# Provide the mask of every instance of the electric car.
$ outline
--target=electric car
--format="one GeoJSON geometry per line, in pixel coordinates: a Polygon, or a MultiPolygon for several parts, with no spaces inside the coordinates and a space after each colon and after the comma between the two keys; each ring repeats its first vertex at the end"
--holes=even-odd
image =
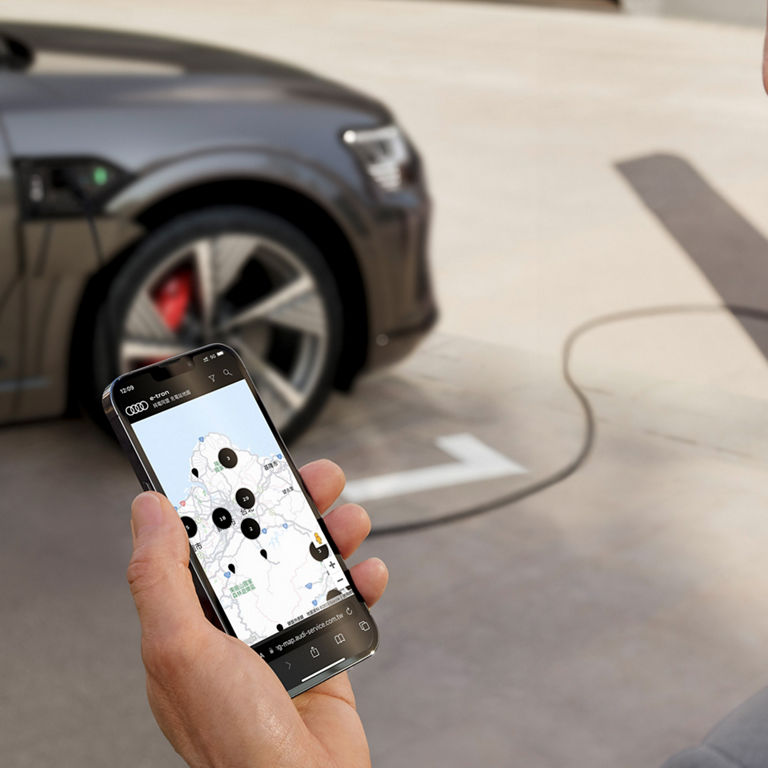
{"type": "Polygon", "coordinates": [[[278,427],[290,437],[309,424],[333,387],[347,389],[359,374],[403,358],[434,323],[436,315],[426,256],[430,204],[419,154],[385,106],[370,97],[297,68],[255,56],[191,42],[84,28],[0,22],[0,424],[57,415],[80,404],[97,413],[102,388],[121,372],[214,340],[232,345],[244,359],[278,427]]]}

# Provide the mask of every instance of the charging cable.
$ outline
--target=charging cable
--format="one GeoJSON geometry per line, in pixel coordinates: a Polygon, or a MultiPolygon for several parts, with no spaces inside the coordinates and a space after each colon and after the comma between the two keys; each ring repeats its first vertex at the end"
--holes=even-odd
{"type": "MultiPolygon", "coordinates": [[[[736,317],[768,322],[768,310],[750,306],[721,303],[717,304],[679,304],[642,307],[597,316],[580,324],[569,332],[561,346],[561,375],[566,385],[572,393],[581,412],[583,425],[581,444],[574,456],[563,466],[539,480],[477,505],[430,518],[414,521],[374,527],[369,536],[374,537],[417,532],[470,519],[512,505],[546,490],[566,480],[586,464],[594,445],[596,434],[596,421],[593,407],[585,391],[575,380],[572,373],[572,358],[575,345],[585,335],[598,328],[632,320],[662,316],[729,313],[736,317]]],[[[87,221],[99,265],[104,264],[104,256],[97,228],[89,205],[75,180],[69,179],[71,189],[80,202],[87,221]]]]}
{"type": "Polygon", "coordinates": [[[560,468],[542,479],[475,506],[450,512],[437,517],[409,522],[374,527],[369,537],[411,533],[454,523],[479,516],[519,502],[566,480],[585,464],[593,448],[596,436],[596,422],[592,405],[582,387],[574,380],[571,369],[573,350],[578,340],[595,329],[614,324],[644,318],[677,315],[709,314],[727,312],[738,318],[768,322],[768,310],[748,306],[724,304],[683,304],[642,307],[598,316],[575,327],[567,336],[561,348],[561,370],[564,381],[573,394],[582,413],[583,424],[581,445],[572,459],[560,468]]]}
{"type": "Polygon", "coordinates": [[[79,204],[88,225],[96,257],[98,267],[103,266],[105,262],[104,253],[99,233],[95,223],[93,207],[79,181],[75,172],[71,168],[67,168],[62,171],[64,180],[70,191],[79,204]]]}

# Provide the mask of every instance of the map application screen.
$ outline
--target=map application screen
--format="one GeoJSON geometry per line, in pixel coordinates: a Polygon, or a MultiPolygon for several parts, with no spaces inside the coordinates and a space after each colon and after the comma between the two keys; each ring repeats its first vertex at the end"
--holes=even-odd
{"type": "Polygon", "coordinates": [[[195,553],[237,636],[252,646],[354,593],[338,561],[246,382],[241,380],[158,412],[133,424],[133,429],[164,490],[181,517],[195,553]]]}

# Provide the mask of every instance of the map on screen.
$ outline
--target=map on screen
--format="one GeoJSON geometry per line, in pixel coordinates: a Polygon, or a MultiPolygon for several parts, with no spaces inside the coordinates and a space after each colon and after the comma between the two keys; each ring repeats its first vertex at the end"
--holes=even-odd
{"type": "Polygon", "coordinates": [[[353,593],[335,555],[245,381],[240,381],[135,423],[133,428],[165,491],[179,513],[195,553],[238,637],[252,645],[353,593]]]}

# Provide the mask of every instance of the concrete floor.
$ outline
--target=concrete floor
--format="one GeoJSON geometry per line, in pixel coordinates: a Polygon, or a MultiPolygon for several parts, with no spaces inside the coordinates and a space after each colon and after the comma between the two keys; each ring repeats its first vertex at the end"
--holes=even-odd
{"type": "MultiPolygon", "coordinates": [[[[374,93],[389,103],[425,152],[437,206],[432,258],[444,315],[438,332],[405,365],[361,384],[353,397],[336,397],[294,451],[301,461],[325,454],[342,462],[350,479],[447,462],[434,439],[466,431],[529,470],[527,474],[369,503],[376,524],[433,516],[540,478],[567,461],[579,447],[583,425],[575,402],[560,379],[560,347],[569,329],[590,317],[628,307],[688,302],[759,301],[763,266],[759,232],[768,233],[768,155],[764,148],[768,106],[759,81],[760,32],[711,24],[493,5],[430,2],[230,3],[214,17],[207,3],[102,2],[97,6],[81,1],[27,3],[22,16],[148,29],[231,44],[293,61],[374,93]],[[673,157],[665,183],[656,187],[625,169],[644,169],[658,153],[673,157]],[[670,201],[663,193],[677,182],[688,191],[670,201]]],[[[768,681],[768,577],[763,558],[768,532],[765,438],[768,374],[760,332],[726,315],[657,317],[607,326],[586,335],[575,349],[574,372],[595,402],[598,442],[588,465],[567,482],[517,505],[453,526],[369,542],[361,554],[378,553],[391,565],[392,587],[376,611],[382,634],[381,653],[352,673],[377,767],[412,765],[652,766],[700,737],[721,715],[768,681]]],[[[5,765],[161,766],[178,764],[147,712],[138,657],[137,628],[123,576],[129,550],[127,506],[136,484],[114,445],[75,420],[0,431],[0,471],[6,511],[0,554],[4,632],[0,644],[0,739],[5,765]]]]}

